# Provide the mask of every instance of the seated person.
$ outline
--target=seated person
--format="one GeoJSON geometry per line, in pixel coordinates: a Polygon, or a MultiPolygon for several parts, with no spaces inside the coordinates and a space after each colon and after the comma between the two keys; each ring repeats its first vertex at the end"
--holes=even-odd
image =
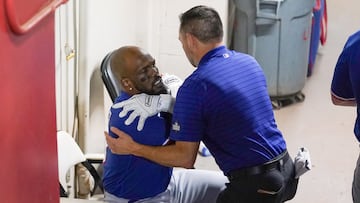
{"type": "MultiPolygon", "coordinates": [[[[125,202],[184,203],[207,203],[216,202],[216,198],[221,191],[225,186],[227,179],[220,171],[211,171],[192,169],[178,169],[174,170],[170,167],[163,166],[143,158],[132,155],[121,155],[113,154],[107,146],[106,153],[106,157],[104,163],[104,172],[103,183],[105,191],[105,201],[117,203],[125,202]]],[[[114,104],[128,99],[135,94],[145,93],[150,95],[167,94],[168,90],[164,84],[152,56],[140,48],[132,46],[126,46],[115,50],[110,61],[112,70],[120,83],[122,88],[122,93],[116,100],[114,104]]],[[[131,119],[126,115],[118,116],[122,109],[112,107],[110,111],[109,126],[114,126],[132,135],[133,139],[140,143],[149,145],[158,146],[166,144],[169,136],[171,121],[171,113],[162,112],[149,118],[141,130],[138,130],[136,123],[126,125],[126,119],[131,119]]],[[[113,133],[109,128],[110,135],[114,137],[118,137],[113,133]]]]}

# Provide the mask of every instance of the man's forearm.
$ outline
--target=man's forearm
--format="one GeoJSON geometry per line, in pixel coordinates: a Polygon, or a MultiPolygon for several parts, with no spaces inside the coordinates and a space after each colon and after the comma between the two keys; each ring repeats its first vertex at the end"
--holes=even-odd
{"type": "Polygon", "coordinates": [[[138,156],[145,158],[162,165],[170,167],[194,168],[194,164],[196,159],[197,151],[199,143],[193,142],[177,142],[171,145],[161,146],[153,146],[143,145],[138,143],[134,143],[132,154],[138,156]]]}
{"type": "Polygon", "coordinates": [[[111,127],[110,130],[118,136],[118,138],[114,138],[110,136],[107,132],[104,132],[107,144],[110,149],[112,153],[125,155],[130,154],[148,159],[159,164],[166,166],[174,167],[193,168],[196,159],[199,146],[199,142],[195,142],[175,141],[168,145],[162,146],[151,146],[140,144],[134,141],[131,136],[122,131],[115,127],[111,127]]]}

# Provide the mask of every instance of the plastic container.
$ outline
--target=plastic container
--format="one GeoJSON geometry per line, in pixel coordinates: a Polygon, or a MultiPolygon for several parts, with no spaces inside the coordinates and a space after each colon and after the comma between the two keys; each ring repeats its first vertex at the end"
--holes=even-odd
{"type": "Polygon", "coordinates": [[[304,87],[307,75],[308,66],[312,19],[312,10],[314,6],[314,0],[233,0],[229,2],[230,8],[229,12],[230,30],[230,47],[238,51],[249,54],[255,57],[263,69],[267,80],[268,91],[273,102],[273,107],[280,108],[285,103],[291,103],[301,101],[305,98],[301,91],[304,87]],[[283,102],[285,100],[289,101],[283,102]]]}

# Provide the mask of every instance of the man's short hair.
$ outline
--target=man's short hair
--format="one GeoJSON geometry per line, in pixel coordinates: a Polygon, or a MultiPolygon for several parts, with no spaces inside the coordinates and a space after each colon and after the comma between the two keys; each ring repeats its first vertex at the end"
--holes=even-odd
{"type": "Polygon", "coordinates": [[[221,19],[219,15],[215,9],[205,6],[199,5],[201,6],[196,6],[187,11],[179,16],[180,20],[180,32],[186,33],[190,33],[200,40],[200,41],[204,43],[211,42],[221,42],[223,37],[223,27],[221,19]]]}

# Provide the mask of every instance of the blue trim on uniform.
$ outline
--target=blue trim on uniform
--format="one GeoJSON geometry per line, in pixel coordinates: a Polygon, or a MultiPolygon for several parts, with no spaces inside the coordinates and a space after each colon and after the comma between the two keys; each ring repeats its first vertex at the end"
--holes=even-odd
{"type": "Polygon", "coordinates": [[[220,168],[225,174],[232,170],[264,163],[274,158],[286,150],[286,144],[275,122],[272,106],[268,93],[264,74],[260,66],[251,56],[229,50],[225,46],[220,46],[207,53],[201,60],[197,69],[187,78],[179,89],[175,106],[172,124],[171,139],[175,140],[197,142],[202,140],[210,150],[220,168]]]}
{"type": "Polygon", "coordinates": [[[332,93],[341,98],[346,99],[355,99],[357,103],[357,117],[355,122],[354,131],[356,138],[360,143],[360,31],[358,31],[350,36],[345,44],[343,49],[338,59],[334,72],[331,88],[332,93]]]}
{"type": "MultiPolygon", "coordinates": [[[[168,167],[162,166],[146,159],[131,155],[117,155],[112,153],[107,146],[106,153],[106,159],[104,163],[104,174],[103,183],[105,191],[120,198],[133,200],[137,200],[155,196],[167,189],[172,173],[172,168],[168,167]]],[[[114,126],[131,135],[134,140],[140,143],[148,145],[161,146],[167,140],[169,133],[169,128],[170,122],[162,117],[158,116],[149,117],[146,121],[143,130],[139,132],[136,128],[137,127],[138,119],[128,126],[124,124],[125,121],[128,116],[121,118],[118,116],[121,109],[117,109],[111,108],[109,122],[109,126],[114,126]]],[[[121,96],[116,99],[115,103],[128,99],[130,96],[123,92],[121,96]]],[[[116,135],[109,130],[109,134],[114,137],[116,137],[116,135]]]]}

